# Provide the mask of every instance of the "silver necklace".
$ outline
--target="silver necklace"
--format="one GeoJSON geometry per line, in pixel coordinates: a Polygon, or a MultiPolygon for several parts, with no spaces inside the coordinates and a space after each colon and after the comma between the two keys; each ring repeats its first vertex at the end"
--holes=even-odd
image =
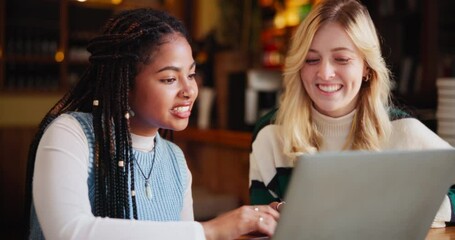
{"type": "Polygon", "coordinates": [[[153,197],[150,181],[151,174],[154,166],[156,155],[156,140],[154,140],[153,154],[152,165],[149,171],[147,177],[144,172],[140,166],[139,163],[136,158],[134,159],[136,162],[142,176],[144,177],[145,181],[145,187],[146,195],[148,199],[152,199],[153,197]]]}

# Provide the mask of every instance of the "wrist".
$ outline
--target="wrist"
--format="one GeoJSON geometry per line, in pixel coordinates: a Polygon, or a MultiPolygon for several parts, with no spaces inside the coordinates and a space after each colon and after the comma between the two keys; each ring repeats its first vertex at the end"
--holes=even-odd
{"type": "Polygon", "coordinates": [[[201,222],[202,228],[203,226],[204,233],[206,240],[214,240],[216,239],[215,234],[214,230],[213,232],[213,228],[210,223],[211,222],[201,222]]]}

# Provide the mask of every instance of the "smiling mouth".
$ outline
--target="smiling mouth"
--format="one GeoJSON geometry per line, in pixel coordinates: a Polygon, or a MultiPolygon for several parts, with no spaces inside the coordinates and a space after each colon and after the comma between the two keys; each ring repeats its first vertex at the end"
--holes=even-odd
{"type": "Polygon", "coordinates": [[[323,84],[325,85],[321,84],[317,84],[318,89],[322,90],[321,91],[330,93],[335,92],[341,89],[342,87],[342,85],[340,84],[329,84],[331,85],[323,84]]]}
{"type": "Polygon", "coordinates": [[[188,106],[179,106],[181,107],[176,107],[172,109],[172,111],[179,112],[185,112],[189,111],[190,107],[188,106]]]}

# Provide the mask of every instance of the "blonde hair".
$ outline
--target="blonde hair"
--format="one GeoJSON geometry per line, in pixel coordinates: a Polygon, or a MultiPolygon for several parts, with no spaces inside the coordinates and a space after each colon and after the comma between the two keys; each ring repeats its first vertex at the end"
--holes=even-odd
{"type": "Polygon", "coordinates": [[[284,91],[280,101],[280,106],[277,114],[276,123],[282,126],[284,138],[284,153],[292,158],[299,154],[318,151],[322,144],[322,138],[312,120],[311,113],[312,102],[304,87],[300,77],[300,72],[315,34],[320,27],[329,22],[335,22],[342,26],[361,54],[369,71],[369,82],[363,82],[360,90],[357,109],[345,147],[345,149],[360,150],[379,150],[382,141],[390,135],[390,123],[388,115],[388,110],[390,106],[390,92],[392,83],[390,77],[390,73],[381,54],[380,44],[376,30],[366,7],[356,0],[323,0],[314,6],[312,10],[299,26],[291,40],[290,48],[286,57],[284,69],[284,91]]]}

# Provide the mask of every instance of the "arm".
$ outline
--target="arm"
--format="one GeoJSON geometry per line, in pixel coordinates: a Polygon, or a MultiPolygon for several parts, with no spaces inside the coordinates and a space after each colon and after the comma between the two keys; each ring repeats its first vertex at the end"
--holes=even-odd
{"type": "Polygon", "coordinates": [[[193,203],[192,192],[192,177],[191,173],[187,167],[188,181],[187,188],[184,195],[183,210],[182,208],[181,219],[183,221],[194,221],[193,203]]]}
{"type": "Polygon", "coordinates": [[[451,213],[450,219],[449,223],[450,222],[454,223],[455,221],[455,185],[449,189],[448,195],[448,199],[450,204],[450,209],[451,209],[450,213],[451,213]]]}
{"type": "MultiPolygon", "coordinates": [[[[392,122],[393,129],[390,142],[389,143],[389,148],[394,149],[422,150],[427,149],[443,149],[452,148],[452,146],[418,120],[413,118],[407,118],[405,119],[397,120],[392,122]]],[[[432,228],[445,227],[445,222],[455,222],[455,218],[453,217],[455,208],[455,188],[450,188],[448,193],[445,197],[438,211],[432,224],[432,228]]]]}
{"type": "MultiPolygon", "coordinates": [[[[152,238],[163,239],[204,239],[204,232],[201,224],[192,221],[170,222],[137,221],[96,217],[92,214],[88,194],[87,180],[88,174],[88,144],[82,129],[77,121],[69,116],[62,116],[49,126],[42,138],[37,152],[33,184],[33,198],[38,218],[44,234],[47,239],[148,239],[152,238]]],[[[189,206],[186,198],[184,210],[189,206]]]]}
{"type": "Polygon", "coordinates": [[[273,196],[267,187],[265,186],[264,181],[261,176],[258,169],[257,164],[258,164],[256,159],[253,154],[250,154],[250,171],[249,175],[250,181],[250,190],[249,188],[250,196],[250,203],[254,205],[255,204],[268,204],[275,201],[280,201],[277,195],[273,196]]]}
{"type": "Polygon", "coordinates": [[[252,145],[252,151],[250,155],[250,169],[249,173],[250,187],[250,198],[252,204],[266,204],[283,199],[292,171],[293,164],[292,160],[285,156],[282,152],[282,143],[279,132],[280,128],[276,125],[268,125],[259,132],[252,145]]]}

